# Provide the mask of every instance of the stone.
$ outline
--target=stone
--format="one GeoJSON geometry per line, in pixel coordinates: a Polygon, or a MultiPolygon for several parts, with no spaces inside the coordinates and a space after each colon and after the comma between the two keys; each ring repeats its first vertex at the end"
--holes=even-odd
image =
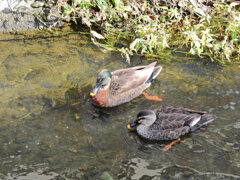
{"type": "Polygon", "coordinates": [[[46,11],[43,6],[39,6],[39,8],[32,8],[31,5],[32,4],[36,2],[33,0],[26,0],[28,1],[20,0],[0,0],[0,32],[26,31],[26,30],[43,29],[49,27],[58,27],[62,26],[63,23],[59,21],[59,23],[57,18],[53,19],[47,19],[49,20],[45,25],[39,22],[40,21],[35,17],[41,13],[46,12],[45,16],[49,18],[49,11],[46,11]]]}

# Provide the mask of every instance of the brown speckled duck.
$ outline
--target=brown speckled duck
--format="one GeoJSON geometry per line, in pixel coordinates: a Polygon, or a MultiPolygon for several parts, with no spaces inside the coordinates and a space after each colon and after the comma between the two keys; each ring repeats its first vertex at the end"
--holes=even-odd
{"type": "Polygon", "coordinates": [[[205,125],[213,121],[216,117],[215,115],[207,114],[207,112],[202,111],[198,111],[186,108],[178,107],[173,107],[170,106],[166,107],[162,107],[158,109],[154,110],[144,110],[138,113],[137,120],[130,124],[128,124],[128,129],[131,130],[136,126],[137,133],[142,137],[151,140],[171,140],[178,139],[171,143],[162,150],[166,151],[176,142],[180,141],[179,137],[187,133],[192,132],[204,125],[205,125]]]}
{"type": "Polygon", "coordinates": [[[130,101],[134,98],[142,94],[149,100],[161,101],[161,99],[156,96],[149,96],[143,91],[150,86],[152,82],[159,74],[163,67],[159,66],[155,67],[157,62],[154,62],[146,66],[140,66],[124,69],[117,70],[113,72],[109,72],[108,70],[104,69],[98,74],[96,84],[94,88],[90,93],[90,97],[93,103],[99,106],[106,107],[111,107],[119,105],[130,101]]]}

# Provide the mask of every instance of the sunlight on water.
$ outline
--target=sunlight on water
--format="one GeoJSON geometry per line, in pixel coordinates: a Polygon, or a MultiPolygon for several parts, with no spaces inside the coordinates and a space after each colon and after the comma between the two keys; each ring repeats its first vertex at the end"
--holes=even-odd
{"type": "Polygon", "coordinates": [[[89,103],[89,93],[95,83],[97,75],[102,69],[114,70],[134,66],[148,64],[153,61],[134,56],[131,66],[118,53],[100,50],[90,42],[87,36],[72,34],[62,37],[9,41],[0,41],[1,52],[0,57],[0,137],[1,179],[77,179],[105,179],[109,178],[118,179],[194,179],[229,179],[240,178],[240,132],[240,69],[238,65],[224,67],[195,58],[179,61],[172,61],[178,57],[184,58],[184,54],[179,53],[172,56],[172,59],[162,59],[157,62],[163,66],[163,70],[147,91],[150,95],[157,95],[163,99],[161,103],[148,101],[141,96],[128,103],[112,108],[98,108],[89,103]],[[150,142],[139,137],[133,132],[127,131],[127,124],[133,121],[140,110],[157,108],[162,105],[182,106],[190,108],[207,111],[218,116],[216,120],[207,126],[200,129],[194,133],[184,136],[182,141],[173,146],[168,152],[160,151],[167,142],[150,142]]]}

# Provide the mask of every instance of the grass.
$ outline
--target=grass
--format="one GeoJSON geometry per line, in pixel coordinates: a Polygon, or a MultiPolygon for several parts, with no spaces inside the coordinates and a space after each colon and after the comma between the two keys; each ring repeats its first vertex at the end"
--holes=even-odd
{"type": "Polygon", "coordinates": [[[165,50],[184,47],[185,46],[189,48],[189,53],[203,57],[208,56],[211,61],[215,61],[221,64],[226,64],[232,62],[240,61],[240,5],[239,1],[203,1],[199,3],[201,1],[175,0],[170,1],[150,0],[133,1],[119,0],[56,0],[53,2],[47,1],[51,8],[56,6],[60,15],[59,19],[80,25],[85,24],[88,28],[93,42],[97,45],[107,49],[120,51],[130,63],[130,55],[137,54],[155,58],[163,55],[165,50]]]}

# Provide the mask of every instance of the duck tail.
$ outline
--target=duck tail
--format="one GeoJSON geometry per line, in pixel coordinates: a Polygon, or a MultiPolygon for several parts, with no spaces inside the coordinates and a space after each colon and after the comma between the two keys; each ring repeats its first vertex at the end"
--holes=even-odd
{"type": "Polygon", "coordinates": [[[154,67],[154,69],[151,75],[146,82],[147,83],[151,83],[153,80],[154,79],[158,76],[162,69],[162,66],[156,66],[158,67],[154,67]]]}
{"type": "MultiPolygon", "coordinates": [[[[154,67],[152,73],[149,77],[147,81],[146,82],[147,84],[152,82],[153,80],[154,79],[158,76],[162,69],[162,66],[156,66],[158,67],[154,67]]],[[[157,62],[155,62],[151,64],[146,67],[147,68],[151,67],[156,65],[157,62]]]]}
{"type": "Polygon", "coordinates": [[[191,127],[190,128],[191,132],[192,132],[201,127],[213,121],[216,117],[217,116],[209,114],[205,114],[203,115],[202,115],[200,120],[195,124],[191,127]]]}
{"type": "Polygon", "coordinates": [[[158,67],[154,67],[154,70],[152,74],[153,75],[153,79],[154,79],[158,76],[162,69],[162,66],[156,66],[158,67]]]}

